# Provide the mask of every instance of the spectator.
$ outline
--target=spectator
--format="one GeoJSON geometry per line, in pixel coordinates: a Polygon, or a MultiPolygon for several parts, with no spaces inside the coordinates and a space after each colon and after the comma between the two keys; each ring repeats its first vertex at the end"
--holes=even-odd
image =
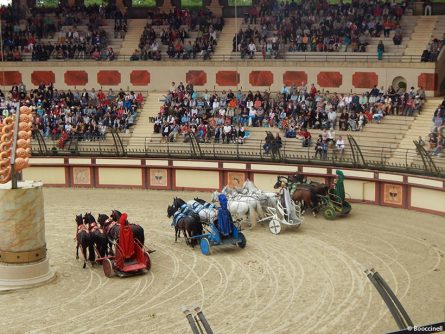
{"type": "Polygon", "coordinates": [[[431,12],[432,8],[431,4],[431,0],[424,0],[423,4],[424,6],[424,15],[427,16],[431,16],[431,12]]]}
{"type": "Polygon", "coordinates": [[[435,156],[439,156],[440,157],[442,152],[445,145],[445,139],[443,135],[441,134],[439,134],[437,141],[436,147],[433,149],[431,155],[435,156]]]}
{"type": "Polygon", "coordinates": [[[337,154],[339,154],[339,159],[341,160],[343,157],[345,148],[345,144],[342,138],[342,136],[339,136],[335,143],[336,153],[337,154]]]}
{"type": "Polygon", "coordinates": [[[311,135],[309,131],[305,128],[303,128],[298,134],[298,135],[302,140],[302,146],[305,147],[309,147],[311,143],[311,135]]]}
{"type": "Polygon", "coordinates": [[[384,45],[382,40],[381,39],[377,47],[377,56],[378,60],[382,60],[384,51],[384,45]]]}

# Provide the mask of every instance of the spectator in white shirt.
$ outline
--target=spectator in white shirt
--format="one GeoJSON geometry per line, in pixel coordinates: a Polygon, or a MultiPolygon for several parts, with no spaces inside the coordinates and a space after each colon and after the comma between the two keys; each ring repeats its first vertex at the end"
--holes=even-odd
{"type": "Polygon", "coordinates": [[[252,59],[253,58],[256,51],[257,51],[255,43],[252,40],[248,46],[248,51],[249,57],[252,59]]]}
{"type": "Polygon", "coordinates": [[[335,143],[336,151],[340,156],[340,159],[344,158],[343,157],[345,146],[345,144],[342,138],[342,136],[339,136],[335,143]]]}

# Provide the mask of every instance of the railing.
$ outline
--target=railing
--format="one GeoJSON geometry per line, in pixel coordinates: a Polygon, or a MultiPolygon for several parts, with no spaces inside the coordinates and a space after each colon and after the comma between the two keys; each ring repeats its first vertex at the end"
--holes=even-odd
{"type": "Polygon", "coordinates": [[[268,154],[264,151],[264,140],[247,139],[244,144],[238,143],[199,143],[199,150],[196,150],[196,143],[186,142],[150,142],[149,138],[132,136],[132,146],[124,145],[124,153],[113,142],[101,140],[85,142],[80,141],[76,149],[68,145],[63,149],[57,148],[57,142],[46,141],[48,149],[44,152],[34,141],[33,150],[33,156],[93,156],[114,157],[121,156],[139,158],[171,158],[217,160],[232,160],[274,162],[290,164],[314,164],[324,166],[335,166],[399,172],[433,176],[445,178],[445,159],[441,159],[441,167],[437,167],[433,160],[426,162],[421,158],[421,152],[415,149],[399,150],[393,145],[357,145],[354,139],[350,138],[342,155],[334,149],[330,148],[325,158],[315,154],[314,144],[308,147],[303,147],[300,141],[285,141],[280,149],[272,146],[268,154]]]}
{"type": "MultiPolygon", "coordinates": [[[[322,52],[316,54],[303,52],[287,52],[283,54],[277,59],[273,59],[269,58],[263,59],[261,52],[257,52],[253,58],[245,57],[243,60],[238,53],[219,55],[212,54],[210,59],[205,60],[198,54],[196,58],[183,60],[175,58],[169,58],[166,54],[162,54],[161,61],[169,61],[181,62],[194,61],[206,62],[210,61],[237,62],[278,62],[283,61],[310,62],[349,62],[353,61],[366,62],[377,62],[377,55],[370,53],[364,53],[322,52]]],[[[421,63],[421,54],[411,55],[383,54],[383,58],[380,62],[389,62],[421,63]]],[[[153,60],[139,60],[131,61],[131,55],[120,54],[115,56],[115,59],[110,62],[117,61],[148,62],[153,63],[153,60]]],[[[63,62],[82,62],[89,61],[94,62],[107,60],[95,60],[90,58],[82,59],[51,59],[46,61],[63,62]]],[[[31,61],[31,55],[27,54],[21,56],[23,61],[31,61]]],[[[37,60],[35,62],[41,62],[37,60]]]]}

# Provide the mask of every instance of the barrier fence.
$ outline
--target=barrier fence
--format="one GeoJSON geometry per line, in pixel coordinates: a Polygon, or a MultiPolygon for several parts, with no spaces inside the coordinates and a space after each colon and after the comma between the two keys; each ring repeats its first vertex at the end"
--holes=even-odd
{"type": "MultiPolygon", "coordinates": [[[[254,62],[274,61],[278,62],[283,61],[310,62],[349,62],[353,61],[372,62],[377,62],[377,55],[370,53],[353,53],[331,52],[320,53],[290,52],[281,53],[279,57],[269,57],[263,58],[260,51],[252,58],[246,57],[242,59],[239,53],[217,55],[213,54],[206,59],[198,53],[196,58],[181,60],[183,59],[170,58],[165,54],[161,55],[161,61],[203,61],[201,62],[212,61],[235,62],[239,61],[254,62]]],[[[383,54],[382,62],[394,62],[417,63],[421,63],[421,55],[417,54],[413,55],[383,54]]],[[[132,55],[119,54],[115,56],[114,61],[154,62],[150,59],[146,60],[132,60],[132,55]]],[[[54,59],[52,58],[44,61],[64,62],[68,61],[79,62],[92,61],[96,62],[96,60],[89,58],[81,59],[77,58],[61,59],[54,59]]],[[[31,54],[25,54],[21,56],[23,61],[32,61],[31,54]]]]}
{"type": "Polygon", "coordinates": [[[413,149],[401,149],[391,145],[381,145],[377,143],[373,145],[359,145],[353,137],[349,135],[345,139],[345,148],[343,152],[331,146],[325,154],[316,152],[314,141],[309,147],[303,147],[302,142],[298,140],[285,140],[280,147],[273,143],[267,146],[264,140],[248,139],[243,143],[228,143],[216,142],[206,143],[200,142],[193,136],[179,137],[177,142],[152,142],[150,138],[132,136],[130,144],[118,134],[114,132],[105,139],[75,137],[67,141],[62,149],[58,147],[58,141],[44,139],[35,135],[33,142],[33,156],[74,156],[97,157],[131,157],[193,159],[264,162],[274,162],[290,164],[309,164],[325,166],[346,167],[417,174],[439,177],[445,177],[445,158],[434,157],[421,146],[413,143],[413,149]]]}

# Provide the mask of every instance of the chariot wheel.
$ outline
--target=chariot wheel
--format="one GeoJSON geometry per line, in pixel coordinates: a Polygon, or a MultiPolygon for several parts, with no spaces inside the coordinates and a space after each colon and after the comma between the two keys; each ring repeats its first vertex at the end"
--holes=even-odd
{"type": "Polygon", "coordinates": [[[238,247],[241,247],[239,248],[244,249],[246,245],[247,241],[243,233],[239,232],[238,234],[240,241],[237,242],[238,247]]]}
{"type": "Polygon", "coordinates": [[[331,220],[335,220],[336,218],[336,213],[334,208],[328,207],[323,211],[323,215],[326,219],[331,220]]]}
{"type": "Polygon", "coordinates": [[[151,260],[148,252],[146,251],[144,251],[144,255],[146,267],[146,270],[150,270],[151,266],[151,260]]]}
{"type": "Polygon", "coordinates": [[[115,274],[114,270],[113,265],[110,259],[106,258],[105,257],[102,264],[104,273],[106,277],[110,278],[114,276],[115,274]]]}
{"type": "Polygon", "coordinates": [[[269,226],[270,232],[276,235],[280,233],[282,228],[280,222],[278,220],[274,219],[273,219],[269,222],[269,226]]]}
{"type": "Polygon", "coordinates": [[[203,237],[200,242],[200,246],[202,254],[206,255],[210,255],[210,243],[208,239],[208,238],[203,237]]]}

